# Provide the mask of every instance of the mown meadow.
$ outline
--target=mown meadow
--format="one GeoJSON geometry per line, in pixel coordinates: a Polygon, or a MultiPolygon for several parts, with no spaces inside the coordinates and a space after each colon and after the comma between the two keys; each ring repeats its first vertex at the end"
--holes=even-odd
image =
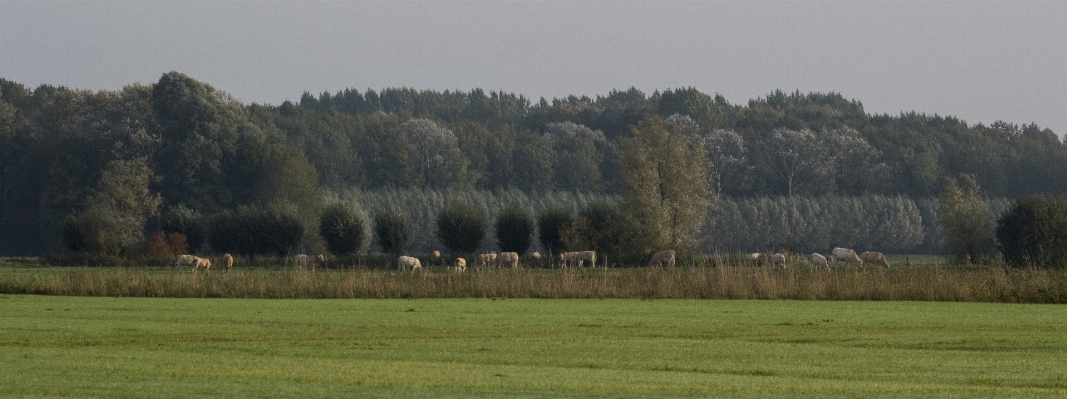
{"type": "Polygon", "coordinates": [[[279,300],[195,298],[133,298],[1,295],[0,308],[0,397],[23,397],[649,397],[1062,397],[1067,394],[1067,373],[1062,366],[1067,354],[1067,308],[1061,305],[853,301],[485,299],[279,300]]]}

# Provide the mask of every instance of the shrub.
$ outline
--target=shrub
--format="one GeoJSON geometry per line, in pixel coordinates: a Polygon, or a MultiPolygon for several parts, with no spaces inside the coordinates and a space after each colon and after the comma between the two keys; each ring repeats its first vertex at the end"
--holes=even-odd
{"type": "Polygon", "coordinates": [[[498,244],[502,252],[512,252],[525,253],[532,243],[533,227],[533,220],[526,210],[517,204],[512,204],[505,208],[498,216],[495,223],[496,235],[498,244]]]}
{"type": "Polygon", "coordinates": [[[327,206],[320,219],[319,231],[326,244],[328,250],[335,255],[344,255],[353,254],[364,248],[369,238],[367,233],[365,219],[362,212],[344,203],[338,202],[327,206]]]}
{"type": "Polygon", "coordinates": [[[476,251],[486,234],[485,221],[476,208],[471,205],[458,203],[449,204],[438,214],[437,223],[437,237],[452,253],[472,253],[476,251]]]}
{"type": "Polygon", "coordinates": [[[1002,252],[1006,261],[1016,266],[1034,266],[1044,268],[1067,267],[1067,197],[1031,196],[1017,200],[1015,205],[997,221],[996,236],[1000,243],[1002,252]]]}
{"type": "Polygon", "coordinates": [[[168,234],[161,231],[156,231],[147,241],[141,251],[144,255],[154,257],[173,256],[188,253],[188,247],[186,237],[181,234],[168,234]]]}
{"type": "Polygon", "coordinates": [[[543,249],[547,252],[553,254],[563,252],[566,248],[566,244],[564,240],[563,232],[571,230],[572,226],[571,216],[565,208],[556,206],[549,208],[542,212],[538,217],[539,239],[543,249]]]}
{"type": "Polygon", "coordinates": [[[409,238],[409,233],[406,215],[400,210],[396,208],[391,208],[375,215],[374,226],[375,232],[384,253],[399,254],[404,252],[409,238]]]}
{"type": "Polygon", "coordinates": [[[171,208],[165,213],[161,219],[161,230],[168,235],[175,234],[180,234],[185,236],[189,251],[193,253],[197,253],[206,241],[207,237],[203,216],[197,211],[179,205],[171,208]]]}
{"type": "Polygon", "coordinates": [[[214,250],[220,252],[234,252],[245,256],[271,254],[282,256],[294,252],[303,239],[305,228],[294,210],[283,207],[272,207],[266,208],[243,206],[234,211],[224,211],[211,219],[211,233],[209,239],[214,250]]]}
{"type": "Polygon", "coordinates": [[[112,217],[111,213],[94,206],[81,214],[69,216],[64,220],[61,232],[64,244],[69,251],[76,252],[84,252],[111,255],[118,255],[129,243],[122,233],[123,229],[121,218],[112,217]]]}
{"type": "Polygon", "coordinates": [[[604,201],[592,203],[580,211],[576,218],[572,234],[568,238],[569,247],[575,250],[593,250],[605,255],[622,256],[635,255],[633,250],[624,250],[624,243],[628,240],[627,231],[632,231],[625,226],[624,218],[617,205],[604,201]]]}

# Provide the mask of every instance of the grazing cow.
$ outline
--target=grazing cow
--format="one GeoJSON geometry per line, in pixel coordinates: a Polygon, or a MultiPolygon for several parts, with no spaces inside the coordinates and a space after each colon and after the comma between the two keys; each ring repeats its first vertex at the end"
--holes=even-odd
{"type": "Polygon", "coordinates": [[[324,255],[321,254],[312,256],[312,255],[299,254],[294,256],[297,266],[301,268],[310,267],[311,270],[314,270],[316,265],[325,262],[324,255]]]}
{"type": "Polygon", "coordinates": [[[178,255],[176,259],[175,265],[175,269],[177,269],[184,265],[193,265],[195,261],[196,257],[193,255],[178,255]]]}
{"type": "Polygon", "coordinates": [[[223,257],[224,266],[226,270],[226,272],[229,272],[232,268],[234,263],[234,259],[233,258],[230,254],[226,253],[223,257]]]}
{"type": "Polygon", "coordinates": [[[465,271],[467,267],[466,260],[463,258],[457,258],[456,261],[456,270],[459,272],[463,272],[465,271]]]}
{"type": "Polygon", "coordinates": [[[650,267],[655,266],[675,266],[675,251],[671,250],[664,251],[658,252],[653,255],[649,264],[650,267]]]}
{"type": "Polygon", "coordinates": [[[828,264],[827,259],[822,255],[818,253],[811,253],[811,261],[815,264],[816,268],[825,268],[826,270],[830,270],[828,264]]]}
{"type": "Polygon", "coordinates": [[[887,268],[891,267],[890,266],[886,258],[882,253],[878,252],[873,252],[869,251],[861,254],[861,258],[865,263],[869,263],[881,265],[887,268]]]}
{"type": "Polygon", "coordinates": [[[540,258],[541,260],[541,255],[540,253],[535,251],[536,252],[534,252],[530,254],[531,258],[539,260],[540,258]]]}
{"type": "Polygon", "coordinates": [[[203,268],[207,271],[209,271],[211,266],[210,260],[205,258],[194,257],[194,261],[192,265],[192,271],[196,273],[199,268],[203,268]]]}
{"type": "Polygon", "coordinates": [[[435,264],[441,261],[441,255],[440,251],[436,250],[435,249],[432,253],[431,264],[435,264]]]}
{"type": "Polygon", "coordinates": [[[404,271],[409,269],[413,272],[417,270],[421,271],[422,269],[421,262],[416,257],[402,256],[398,257],[398,266],[399,270],[404,271]]]}
{"type": "Polygon", "coordinates": [[[509,266],[513,268],[518,268],[519,257],[518,253],[514,252],[501,252],[498,257],[499,264],[502,266],[509,266]]]}
{"type": "Polygon", "coordinates": [[[784,254],[779,253],[775,253],[772,257],[772,263],[775,264],[780,264],[782,268],[787,268],[786,258],[784,254]]]}
{"type": "Polygon", "coordinates": [[[478,266],[484,267],[493,266],[495,258],[495,253],[487,253],[483,254],[478,254],[476,264],[478,266]]]}
{"type": "Polygon", "coordinates": [[[560,255],[560,259],[565,269],[569,263],[577,262],[577,267],[582,267],[585,261],[589,261],[594,268],[596,264],[596,255],[595,251],[583,251],[579,252],[568,252],[560,255]]]}
{"type": "Polygon", "coordinates": [[[757,253],[759,252],[755,253],[752,253],[748,255],[751,260],[759,260],[761,253],[757,253]]]}
{"type": "Polygon", "coordinates": [[[836,260],[841,260],[846,261],[851,264],[858,266],[862,265],[862,261],[857,255],[855,251],[848,249],[838,247],[832,250],[832,254],[836,260]]]}

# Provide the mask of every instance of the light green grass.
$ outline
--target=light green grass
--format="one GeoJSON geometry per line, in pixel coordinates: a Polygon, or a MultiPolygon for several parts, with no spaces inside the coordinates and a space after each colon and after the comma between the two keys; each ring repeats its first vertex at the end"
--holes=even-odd
{"type": "Polygon", "coordinates": [[[0,397],[613,397],[1062,397],[1067,394],[1067,306],[961,303],[669,300],[418,299],[414,300],[294,300],[101,298],[0,295],[0,397]]]}

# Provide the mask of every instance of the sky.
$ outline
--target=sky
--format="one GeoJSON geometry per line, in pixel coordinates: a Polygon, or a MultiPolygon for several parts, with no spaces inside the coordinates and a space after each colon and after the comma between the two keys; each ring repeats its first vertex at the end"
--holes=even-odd
{"type": "Polygon", "coordinates": [[[448,2],[264,1],[221,2],[211,1],[0,1],[0,77],[32,87],[42,84],[97,90],[116,90],[130,83],[153,83],[169,71],[179,71],[231,94],[246,103],[279,104],[308,92],[394,87],[468,91],[474,88],[520,94],[532,99],[585,95],[592,97],[635,87],[649,94],[658,89],[693,87],[709,94],[718,93],[739,105],[776,91],[833,92],[862,102],[868,113],[916,112],[955,116],[972,124],[1002,121],[1046,127],[1061,135],[1067,132],[1067,1],[1002,2],[820,1],[761,2],[481,1],[448,2]]]}

